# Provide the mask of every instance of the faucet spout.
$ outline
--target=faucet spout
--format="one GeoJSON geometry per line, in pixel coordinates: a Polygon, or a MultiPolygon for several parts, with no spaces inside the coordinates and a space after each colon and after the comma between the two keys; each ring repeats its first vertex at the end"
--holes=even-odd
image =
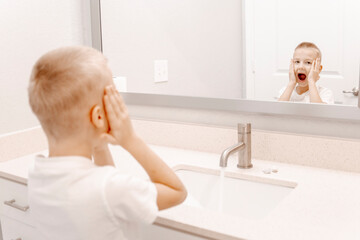
{"type": "Polygon", "coordinates": [[[232,146],[231,146],[223,151],[220,158],[220,167],[227,167],[227,165],[228,159],[231,154],[240,150],[244,148],[245,147],[245,143],[241,142],[236,144],[232,146]]]}
{"type": "Polygon", "coordinates": [[[221,155],[220,160],[220,167],[226,167],[227,165],[228,159],[231,154],[235,152],[238,152],[238,162],[237,167],[240,168],[250,168],[253,166],[251,162],[251,123],[241,124],[239,122],[238,127],[238,143],[224,150],[221,155]]]}

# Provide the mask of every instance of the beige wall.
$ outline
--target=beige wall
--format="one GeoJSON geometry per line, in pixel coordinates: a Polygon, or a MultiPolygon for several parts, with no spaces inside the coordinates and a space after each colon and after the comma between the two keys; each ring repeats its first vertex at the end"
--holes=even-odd
{"type": "Polygon", "coordinates": [[[64,0],[60,1],[54,0],[13,0],[9,1],[0,1],[0,30],[1,34],[0,43],[1,54],[0,59],[0,134],[6,133],[35,126],[38,125],[38,121],[33,115],[28,105],[27,92],[28,81],[32,66],[39,57],[44,53],[54,48],[65,45],[82,44],[91,45],[91,40],[89,32],[88,15],[89,10],[88,1],[84,0],[64,0]]]}

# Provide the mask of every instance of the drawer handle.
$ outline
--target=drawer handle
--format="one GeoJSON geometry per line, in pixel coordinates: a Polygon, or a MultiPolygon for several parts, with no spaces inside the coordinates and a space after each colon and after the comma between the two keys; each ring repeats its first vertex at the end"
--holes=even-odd
{"type": "MultiPolygon", "coordinates": [[[[17,200],[13,199],[9,201],[4,201],[4,204],[12,207],[22,211],[25,212],[29,209],[29,206],[21,206],[17,204],[16,205],[16,201],[17,200]]],[[[18,240],[17,238],[16,240],[18,240]]]]}
{"type": "Polygon", "coordinates": [[[13,240],[23,240],[20,238],[16,238],[18,239],[10,239],[13,240]]]}

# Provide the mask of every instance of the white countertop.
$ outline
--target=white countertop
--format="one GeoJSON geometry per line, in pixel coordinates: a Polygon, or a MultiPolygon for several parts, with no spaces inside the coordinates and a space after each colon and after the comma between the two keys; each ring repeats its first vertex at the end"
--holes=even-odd
{"type": "MultiPolygon", "coordinates": [[[[254,159],[253,163],[254,167],[250,169],[240,169],[236,167],[237,159],[230,157],[226,171],[239,173],[271,179],[275,179],[296,182],[297,186],[267,216],[259,220],[251,220],[189,206],[181,205],[159,212],[156,223],[189,232],[194,232],[201,235],[221,239],[325,239],[360,239],[360,174],[279,163],[254,159]],[[278,173],[264,174],[262,170],[276,165],[278,173]]],[[[219,169],[219,155],[217,154],[151,145],[152,149],[170,166],[174,167],[180,164],[185,164],[214,169],[219,169]]],[[[26,183],[28,174],[27,169],[32,163],[36,153],[27,156],[0,163],[0,177],[11,179],[19,182],[26,183]]],[[[120,148],[111,146],[111,150],[117,167],[122,171],[147,178],[146,173],[129,154],[120,148]]],[[[45,156],[47,151],[42,151],[45,156]]]]}

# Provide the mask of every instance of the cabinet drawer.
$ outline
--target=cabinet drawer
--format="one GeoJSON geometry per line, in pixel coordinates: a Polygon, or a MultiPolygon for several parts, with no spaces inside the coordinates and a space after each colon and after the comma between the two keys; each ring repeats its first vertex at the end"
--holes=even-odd
{"type": "Polygon", "coordinates": [[[0,178],[0,216],[6,216],[21,222],[31,225],[33,221],[32,221],[30,213],[30,209],[28,208],[27,187],[26,185],[2,178],[0,178]]]}
{"type": "Polygon", "coordinates": [[[11,218],[5,216],[1,216],[0,221],[1,219],[1,225],[3,237],[3,240],[36,240],[40,239],[37,236],[36,229],[28,225],[15,220],[11,218]]]}

